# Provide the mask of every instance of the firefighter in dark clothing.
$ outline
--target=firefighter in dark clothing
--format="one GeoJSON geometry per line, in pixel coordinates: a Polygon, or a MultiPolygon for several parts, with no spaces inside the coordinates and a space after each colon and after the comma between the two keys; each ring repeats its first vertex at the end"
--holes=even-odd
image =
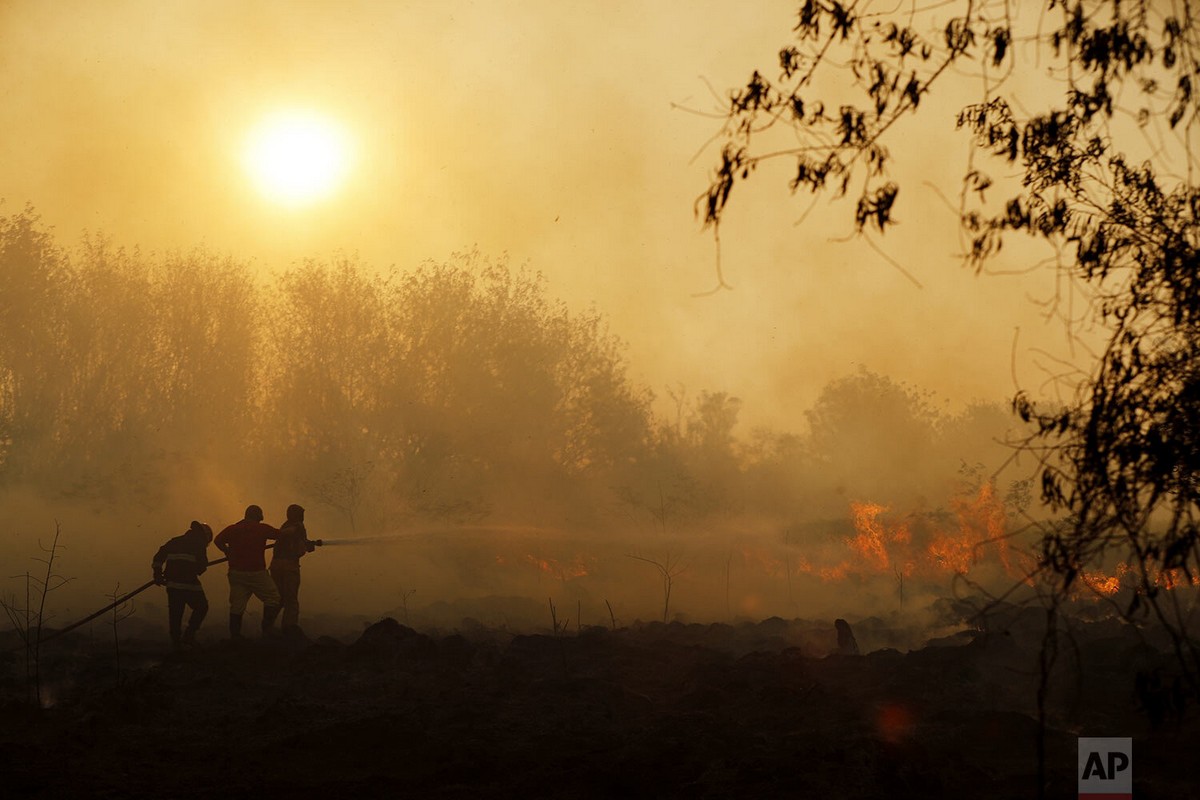
{"type": "Polygon", "coordinates": [[[208,602],[199,578],[208,565],[207,548],[213,537],[211,526],[193,520],[188,531],[167,541],[155,554],[152,565],[155,583],[166,587],[168,601],[170,637],[174,646],[189,645],[194,642],[195,634],[208,612],[208,602]],[[181,630],[185,607],[192,608],[186,630],[181,630]]]}
{"type": "Polygon", "coordinates": [[[284,636],[296,636],[300,634],[298,622],[299,615],[300,559],[306,554],[313,551],[321,542],[308,540],[304,521],[304,508],[296,504],[291,504],[286,511],[287,520],[280,527],[273,552],[270,568],[271,575],[280,593],[282,608],[281,628],[284,636]]]}

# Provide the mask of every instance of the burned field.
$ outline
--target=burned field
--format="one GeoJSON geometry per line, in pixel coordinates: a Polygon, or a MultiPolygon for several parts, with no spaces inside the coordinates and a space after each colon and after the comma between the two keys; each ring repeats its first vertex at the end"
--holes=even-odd
{"type": "MultiPolygon", "coordinates": [[[[221,567],[206,577],[214,610],[193,648],[169,649],[163,610],[148,593],[133,616],[104,618],[43,644],[37,662],[41,701],[31,698],[27,655],[15,630],[2,634],[0,766],[11,789],[23,797],[488,797],[1038,797],[1076,797],[1077,737],[1134,737],[1137,796],[1187,796],[1192,783],[1187,749],[1200,728],[1168,635],[1147,621],[1132,623],[1121,615],[1137,588],[1119,568],[1083,577],[1080,592],[1050,615],[1031,585],[1002,602],[977,590],[987,575],[1011,587],[1023,556],[995,536],[998,505],[984,490],[946,514],[898,516],[864,503],[842,524],[777,537],[695,537],[686,548],[638,550],[629,543],[556,536],[543,529],[462,529],[451,537],[420,534],[372,540],[373,547],[323,547],[307,565],[303,639],[257,638],[257,606],[246,620],[250,639],[232,643],[224,628],[221,567]],[[379,614],[352,616],[334,591],[352,586],[379,614]],[[415,596],[414,575],[460,591],[415,596]]],[[[1186,605],[1197,589],[1185,581],[1162,589],[1186,605]]]]}
{"type": "Polygon", "coordinates": [[[900,616],[851,620],[863,655],[840,654],[832,621],[773,618],[736,624],[641,623],[518,632],[463,619],[455,629],[414,630],[388,617],[352,632],[301,641],[207,639],[194,649],[168,653],[161,637],[125,639],[115,663],[113,645],[72,633],[42,653],[45,709],[22,702],[22,655],[6,640],[1,766],[9,796],[32,797],[670,797],[1036,797],[1041,743],[1047,797],[1076,797],[1076,736],[1133,736],[1136,744],[1135,793],[1138,797],[1182,797],[1194,786],[1188,749],[1198,731],[1196,715],[1172,680],[1172,659],[1154,633],[1079,607],[1059,620],[1056,653],[1045,680],[1044,730],[1038,725],[1045,612],[997,606],[982,625],[962,619],[960,605],[943,601],[930,609],[958,632],[909,649],[914,633],[900,616]]]}

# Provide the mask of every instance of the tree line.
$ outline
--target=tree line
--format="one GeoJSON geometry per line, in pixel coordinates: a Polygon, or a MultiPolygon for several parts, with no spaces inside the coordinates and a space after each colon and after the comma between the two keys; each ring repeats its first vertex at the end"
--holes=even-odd
{"type": "Polygon", "coordinates": [[[631,379],[622,342],[596,310],[573,311],[550,295],[544,278],[532,271],[470,251],[406,271],[380,272],[351,257],[307,261],[270,276],[248,263],[202,250],[153,256],[91,235],[71,249],[60,244],[32,209],[0,218],[0,483],[34,488],[52,497],[155,503],[172,483],[214,474],[260,486],[264,479],[344,514],[351,527],[411,517],[456,522],[493,518],[568,519],[583,526],[617,518],[637,528],[677,533],[707,521],[744,516],[780,521],[843,514],[850,499],[933,504],[965,461],[1002,461],[1006,413],[983,403],[954,416],[939,410],[927,394],[865,370],[830,383],[812,408],[796,413],[801,433],[737,429],[741,400],[726,391],[667,390],[672,413],[655,412],[655,393],[631,379]]]}

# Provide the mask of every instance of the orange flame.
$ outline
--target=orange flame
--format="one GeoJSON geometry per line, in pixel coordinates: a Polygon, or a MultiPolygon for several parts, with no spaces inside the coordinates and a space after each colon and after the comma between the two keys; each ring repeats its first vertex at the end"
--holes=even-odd
{"type": "Polygon", "coordinates": [[[815,574],[827,581],[838,581],[850,575],[891,574],[901,578],[916,575],[932,576],[969,573],[989,554],[997,555],[1006,572],[1015,577],[1027,575],[1030,570],[1018,571],[1006,539],[1007,525],[1006,512],[993,484],[989,482],[980,486],[978,492],[953,502],[955,525],[946,526],[927,520],[887,520],[888,507],[872,502],[851,502],[850,511],[855,533],[844,542],[848,553],[838,562],[814,566],[807,561],[801,561],[800,571],[815,574]]]}
{"type": "MultiPolygon", "coordinates": [[[[1080,571],[1080,584],[1097,593],[1107,596],[1113,596],[1123,588],[1131,588],[1139,593],[1144,591],[1140,584],[1140,580],[1130,581],[1137,573],[1127,562],[1120,562],[1113,569],[1111,575],[1106,571],[1080,571]]],[[[1148,577],[1151,584],[1169,591],[1188,586],[1200,586],[1200,574],[1191,575],[1179,568],[1152,572],[1148,577]]]]}
{"type": "Polygon", "coordinates": [[[1155,578],[1156,584],[1168,590],[1172,590],[1182,586],[1200,586],[1200,575],[1193,575],[1189,576],[1184,570],[1177,568],[1161,571],[1155,578]]]}
{"type": "Polygon", "coordinates": [[[886,570],[891,565],[885,540],[889,538],[878,518],[887,508],[874,503],[851,503],[851,510],[855,528],[857,533],[848,543],[850,548],[857,554],[862,561],[880,571],[886,570]]]}
{"type": "Polygon", "coordinates": [[[1080,573],[1080,579],[1083,584],[1097,593],[1107,596],[1115,595],[1120,590],[1123,578],[1129,571],[1128,565],[1123,562],[1116,565],[1115,574],[1109,575],[1101,571],[1084,571],[1080,573]]]}
{"type": "Polygon", "coordinates": [[[592,558],[582,555],[574,557],[570,562],[563,562],[553,558],[526,554],[520,558],[517,563],[502,555],[497,555],[493,558],[498,566],[509,566],[518,563],[531,566],[540,573],[545,573],[563,581],[585,577],[590,573],[592,558]]]}

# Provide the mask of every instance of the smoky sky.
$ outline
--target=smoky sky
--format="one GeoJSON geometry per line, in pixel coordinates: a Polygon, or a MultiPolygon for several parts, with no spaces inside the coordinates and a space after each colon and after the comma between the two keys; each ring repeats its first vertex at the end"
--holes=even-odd
{"type": "Polygon", "coordinates": [[[1036,348],[1057,348],[1063,333],[1029,302],[1030,278],[975,276],[956,259],[955,218],[936,186],[957,190],[968,143],[953,131],[954,98],[908,125],[895,139],[904,193],[895,213],[900,225],[880,243],[887,259],[863,242],[841,241],[851,230],[849,201],[810,200],[787,192],[785,165],[740,188],[722,229],[720,262],[732,290],[699,297],[716,283],[716,245],[693,216],[693,201],[705,189],[725,94],[757,68],[772,64],[792,25],[793,2],[747,5],[739,2],[403,2],[326,3],[316,2],[9,2],[0,7],[0,192],[8,214],[32,203],[61,240],[73,242],[85,231],[108,236],[118,245],[159,252],[199,245],[252,262],[265,273],[279,272],[306,258],[351,251],[378,268],[406,268],[474,246],[546,273],[553,293],[579,309],[595,305],[627,343],[632,374],[654,390],[726,391],[743,398],[742,425],[797,429],[821,386],[862,366],[935,391],[947,404],[1003,399],[1019,385],[1036,392],[1041,374],[1036,348]],[[344,125],[358,143],[356,168],[344,190],[305,211],[275,208],[255,194],[237,159],[246,132],[263,113],[289,106],[315,109],[344,125]]]}

